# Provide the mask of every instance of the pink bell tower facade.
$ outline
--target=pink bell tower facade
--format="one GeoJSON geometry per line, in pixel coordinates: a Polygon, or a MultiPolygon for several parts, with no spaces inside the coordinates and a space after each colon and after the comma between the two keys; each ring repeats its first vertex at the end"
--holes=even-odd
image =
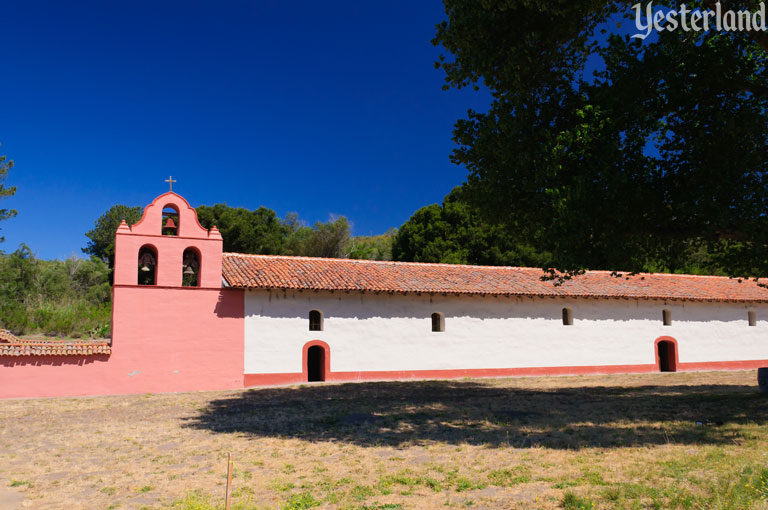
{"type": "Polygon", "coordinates": [[[184,391],[243,387],[243,295],[241,290],[222,288],[222,236],[216,228],[204,229],[198,221],[196,212],[182,196],[170,191],[158,197],[146,207],[140,221],[132,226],[122,223],[116,232],[113,296],[112,350],[114,358],[125,348],[131,359],[133,388],[129,391],[184,391]]]}
{"type": "Polygon", "coordinates": [[[43,356],[0,359],[0,398],[48,396],[65,396],[230,389],[243,387],[243,365],[244,298],[242,290],[225,288],[222,284],[222,236],[216,228],[206,229],[199,224],[195,210],[179,194],[168,192],[158,197],[146,207],[140,222],[130,226],[124,221],[116,231],[111,353],[82,356],[43,356]]]}

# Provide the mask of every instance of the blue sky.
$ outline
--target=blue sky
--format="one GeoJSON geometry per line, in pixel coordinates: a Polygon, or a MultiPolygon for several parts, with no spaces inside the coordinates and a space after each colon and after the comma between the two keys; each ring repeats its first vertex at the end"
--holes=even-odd
{"type": "Polygon", "coordinates": [[[19,186],[17,195],[1,204],[19,210],[17,218],[0,223],[0,235],[7,237],[0,249],[10,252],[23,242],[44,259],[80,254],[95,219],[113,204],[145,205],[168,188],[163,181],[170,174],[179,181],[173,188],[195,205],[223,202],[233,206],[274,208],[281,217],[293,210],[309,223],[327,220],[330,213],[348,216],[357,235],[375,234],[403,224],[417,208],[439,201],[466,177],[466,170],[449,162],[452,126],[470,108],[485,110],[489,97],[469,90],[442,92],[443,73],[432,66],[441,50],[431,45],[435,25],[445,17],[440,0],[393,2],[80,2],[4,2],[0,7],[0,59],[3,75],[0,85],[0,152],[16,162],[6,184],[19,186]]]}

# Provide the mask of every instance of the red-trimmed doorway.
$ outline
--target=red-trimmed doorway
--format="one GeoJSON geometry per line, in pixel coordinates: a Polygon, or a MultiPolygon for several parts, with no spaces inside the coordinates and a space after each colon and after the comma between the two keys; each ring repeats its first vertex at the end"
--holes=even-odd
{"type": "Polygon", "coordinates": [[[303,349],[303,371],[304,379],[309,382],[320,382],[326,380],[330,371],[330,347],[324,342],[317,340],[306,343],[303,349]]]}
{"type": "Polygon", "coordinates": [[[678,365],[678,356],[677,341],[671,337],[660,337],[655,341],[656,361],[657,369],[661,372],[676,372],[678,365]]]}

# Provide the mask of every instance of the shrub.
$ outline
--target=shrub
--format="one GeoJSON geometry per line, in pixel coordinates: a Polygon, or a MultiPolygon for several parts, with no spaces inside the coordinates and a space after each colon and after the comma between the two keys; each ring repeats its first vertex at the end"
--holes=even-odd
{"type": "Polygon", "coordinates": [[[36,259],[27,246],[23,246],[15,252],[7,255],[0,253],[0,328],[7,329],[18,335],[37,333],[53,336],[74,337],[105,337],[109,335],[111,312],[109,274],[106,264],[98,259],[85,260],[75,257],[62,261],[56,260],[48,261],[36,259]]]}

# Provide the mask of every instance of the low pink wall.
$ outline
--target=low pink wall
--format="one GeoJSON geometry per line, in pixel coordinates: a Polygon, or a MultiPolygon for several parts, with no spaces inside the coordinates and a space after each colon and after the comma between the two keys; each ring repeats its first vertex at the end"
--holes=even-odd
{"type": "Polygon", "coordinates": [[[70,396],[230,389],[243,387],[243,356],[244,300],[242,291],[223,289],[114,286],[113,294],[114,313],[112,351],[111,356],[69,357],[0,357],[0,398],[70,396]]]}

